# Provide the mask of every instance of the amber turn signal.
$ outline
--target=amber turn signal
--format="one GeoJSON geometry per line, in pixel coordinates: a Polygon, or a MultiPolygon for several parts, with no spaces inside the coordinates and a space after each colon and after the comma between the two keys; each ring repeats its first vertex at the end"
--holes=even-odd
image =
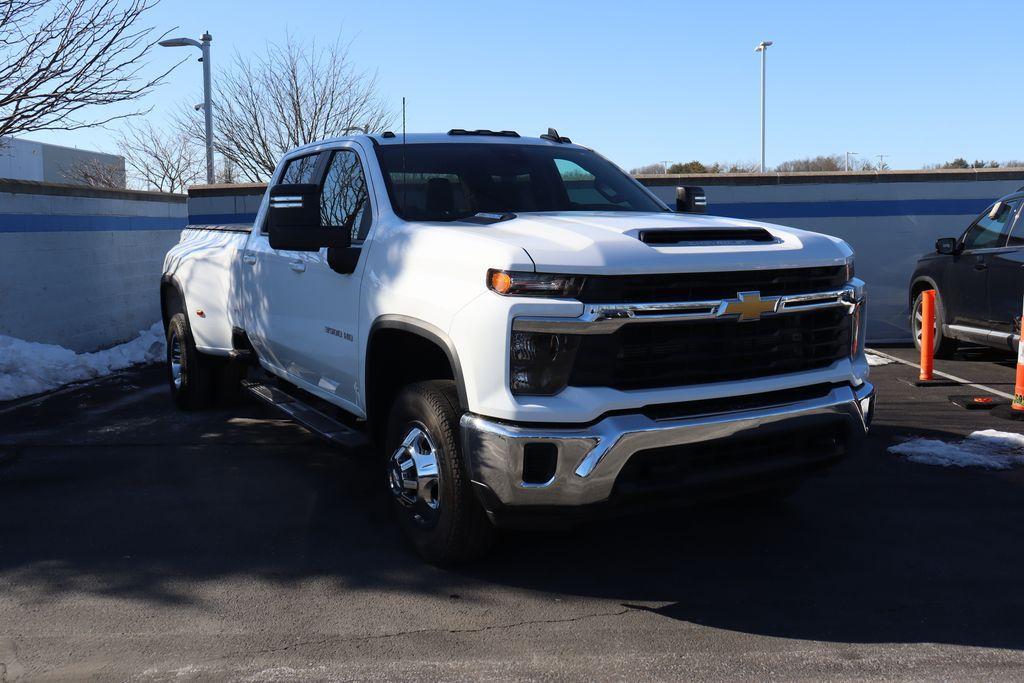
{"type": "Polygon", "coordinates": [[[500,294],[507,294],[512,288],[512,278],[508,273],[500,271],[492,270],[490,282],[491,289],[500,294]]]}

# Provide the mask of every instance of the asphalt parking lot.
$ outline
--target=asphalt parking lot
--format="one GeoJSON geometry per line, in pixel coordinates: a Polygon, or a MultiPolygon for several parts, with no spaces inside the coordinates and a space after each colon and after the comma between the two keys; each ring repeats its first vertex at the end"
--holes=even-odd
{"type": "MultiPolygon", "coordinates": [[[[252,680],[416,678],[431,679],[906,679],[1021,678],[1024,671],[1024,469],[999,471],[941,468],[911,463],[885,451],[887,446],[910,435],[952,439],[985,428],[1024,432],[1024,425],[950,405],[951,387],[914,388],[899,380],[917,374],[911,367],[893,364],[872,369],[880,398],[867,452],[809,483],[786,503],[759,508],[722,504],[588,526],[567,534],[508,534],[486,562],[452,571],[425,566],[409,551],[389,517],[374,468],[357,454],[337,452],[255,402],[229,410],[187,415],[173,411],[158,367],[132,371],[25,406],[0,405],[0,678],[174,680],[225,678],[252,680]]],[[[982,351],[936,368],[1008,393],[1013,389],[1013,359],[982,351]]],[[[909,360],[910,349],[884,350],[909,360]]]]}

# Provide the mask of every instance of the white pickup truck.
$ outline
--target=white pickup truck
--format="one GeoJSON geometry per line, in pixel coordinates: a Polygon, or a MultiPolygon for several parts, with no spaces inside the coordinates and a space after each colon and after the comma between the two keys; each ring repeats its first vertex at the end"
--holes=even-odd
{"type": "Polygon", "coordinates": [[[523,138],[512,131],[453,130],[446,134],[352,136],[307,145],[284,155],[268,187],[253,226],[188,227],[166,257],[160,292],[168,342],[168,376],[174,399],[182,409],[196,409],[241,385],[323,436],[340,444],[372,443],[403,528],[423,558],[438,563],[468,560],[485,552],[501,525],[550,525],[614,510],[714,496],[777,494],[858,447],[870,423],[874,394],[863,349],[864,283],[855,277],[852,250],[838,238],[773,225],[703,215],[704,194],[699,188],[679,188],[676,212],[602,156],[551,131],[539,138],[523,138]]]}

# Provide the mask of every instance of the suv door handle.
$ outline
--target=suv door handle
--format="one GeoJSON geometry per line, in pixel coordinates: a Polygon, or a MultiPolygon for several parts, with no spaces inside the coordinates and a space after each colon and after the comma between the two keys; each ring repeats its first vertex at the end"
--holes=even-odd
{"type": "Polygon", "coordinates": [[[306,262],[299,260],[294,261],[290,261],[289,264],[290,269],[298,273],[306,272],[306,262]]]}
{"type": "Polygon", "coordinates": [[[980,258],[974,263],[974,269],[978,271],[982,271],[987,270],[988,266],[984,259],[980,258]]]}
{"type": "Polygon", "coordinates": [[[244,254],[242,258],[243,263],[250,265],[254,265],[257,260],[255,255],[248,254],[244,254]]]}

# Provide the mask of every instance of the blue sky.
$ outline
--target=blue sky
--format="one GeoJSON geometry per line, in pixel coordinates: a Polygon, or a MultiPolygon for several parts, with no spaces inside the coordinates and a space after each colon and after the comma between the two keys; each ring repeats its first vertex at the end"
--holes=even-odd
{"type": "MultiPolygon", "coordinates": [[[[866,157],[884,153],[893,168],[914,168],[960,156],[970,159],[1024,159],[1024,85],[1021,81],[1024,53],[1018,38],[1024,19],[1024,2],[840,2],[643,2],[558,0],[502,2],[451,0],[436,2],[164,0],[151,16],[152,23],[195,38],[208,28],[214,37],[213,73],[237,51],[244,54],[281,39],[287,29],[298,39],[331,43],[340,35],[352,40],[352,55],[358,66],[378,73],[381,93],[398,109],[403,95],[408,99],[409,131],[434,132],[454,127],[512,129],[534,136],[551,126],[627,168],[659,160],[754,161],[759,155],[759,56],[752,50],[761,38],[775,41],[768,55],[768,165],[803,156],[854,151],[866,157]]],[[[178,108],[200,100],[201,65],[189,60],[149,100],[157,124],[178,108]]],[[[114,151],[110,131],[36,133],[28,137],[55,143],[114,151]]],[[[153,56],[154,66],[170,64],[185,51],[161,49],[153,56]]]]}

